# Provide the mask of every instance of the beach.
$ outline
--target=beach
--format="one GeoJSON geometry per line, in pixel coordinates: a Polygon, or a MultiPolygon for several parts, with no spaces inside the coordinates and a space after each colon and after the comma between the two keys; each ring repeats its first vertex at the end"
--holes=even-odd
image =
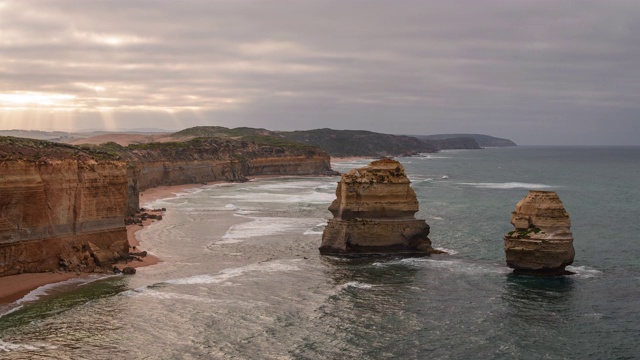
{"type": "MultiPolygon", "coordinates": [[[[62,272],[47,272],[43,273],[27,273],[0,277],[0,305],[12,303],[20,299],[32,291],[42,286],[61,282],[76,278],[86,278],[90,273],[62,272]]],[[[177,194],[186,190],[201,187],[206,184],[184,184],[186,185],[165,186],[149,189],[140,193],[140,203],[143,208],[149,204],[159,199],[173,197],[177,194]]],[[[141,245],[136,235],[140,230],[144,229],[149,225],[158,220],[148,219],[143,221],[142,226],[138,224],[127,225],[127,238],[132,252],[139,252],[146,251],[144,244],[141,245]]],[[[145,257],[141,257],[141,261],[121,261],[113,265],[121,269],[124,267],[131,267],[136,268],[154,265],[162,261],[151,253],[145,257]]],[[[159,215],[163,215],[163,212],[153,212],[153,214],[159,215]]]]}

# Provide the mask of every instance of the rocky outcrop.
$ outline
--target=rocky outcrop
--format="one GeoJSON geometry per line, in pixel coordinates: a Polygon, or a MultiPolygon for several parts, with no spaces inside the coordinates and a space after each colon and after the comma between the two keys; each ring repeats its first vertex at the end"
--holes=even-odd
{"type": "Polygon", "coordinates": [[[107,159],[97,159],[73,147],[57,145],[43,141],[3,138],[0,143],[0,276],[28,272],[37,272],[54,270],[91,271],[98,266],[103,266],[128,253],[124,217],[127,194],[127,170],[124,162],[107,159]]]}
{"type": "Polygon", "coordinates": [[[429,237],[429,227],[424,220],[415,219],[414,215],[419,209],[416,196],[401,164],[395,160],[385,159],[373,162],[365,167],[353,170],[343,175],[336,189],[336,198],[329,208],[335,218],[329,220],[322,237],[321,254],[330,255],[372,255],[390,253],[413,255],[428,255],[433,251],[429,237]]]}
{"type": "Polygon", "coordinates": [[[518,202],[512,215],[511,223],[515,226],[515,230],[508,233],[504,238],[507,265],[517,273],[539,275],[558,275],[567,274],[565,267],[573,263],[575,253],[573,246],[573,236],[570,230],[571,223],[569,216],[556,192],[550,191],[537,191],[531,190],[525,198],[518,202]]]}

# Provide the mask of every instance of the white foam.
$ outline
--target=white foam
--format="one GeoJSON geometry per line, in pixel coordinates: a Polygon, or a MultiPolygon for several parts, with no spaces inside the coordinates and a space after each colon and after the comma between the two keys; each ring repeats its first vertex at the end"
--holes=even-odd
{"type": "MultiPolygon", "coordinates": [[[[231,226],[222,238],[222,240],[240,240],[258,237],[290,233],[303,233],[313,227],[321,219],[313,218],[296,218],[274,217],[260,217],[252,218],[252,221],[231,226]]],[[[220,242],[215,243],[220,245],[220,242]]]]}
{"type": "Polygon", "coordinates": [[[269,262],[255,263],[245,266],[225,269],[214,275],[198,275],[190,277],[164,281],[164,283],[179,285],[206,284],[218,284],[226,282],[231,279],[253,272],[266,273],[295,271],[300,270],[300,268],[292,264],[285,263],[281,261],[273,261],[269,262]]]}
{"type": "Polygon", "coordinates": [[[450,159],[451,157],[442,156],[429,154],[421,153],[419,157],[413,157],[422,160],[441,159],[450,159]]]}
{"type": "Polygon", "coordinates": [[[513,189],[517,188],[534,189],[540,189],[553,188],[554,186],[542,184],[529,183],[513,182],[508,182],[504,183],[459,183],[459,185],[466,185],[475,187],[479,188],[498,189],[513,189]]]}
{"type": "Polygon", "coordinates": [[[442,251],[450,255],[453,255],[458,254],[458,251],[442,247],[437,247],[439,248],[433,248],[436,250],[442,251]]]}
{"type": "Polygon", "coordinates": [[[335,194],[313,191],[312,191],[301,194],[253,193],[239,193],[213,196],[211,198],[230,199],[241,202],[280,203],[299,203],[320,204],[331,203],[335,198],[335,194]]]}
{"type": "Polygon", "coordinates": [[[323,233],[323,231],[318,231],[308,230],[304,232],[303,235],[322,235],[323,233]]]}
{"type": "Polygon", "coordinates": [[[369,289],[375,286],[375,285],[370,284],[356,281],[351,281],[353,282],[348,282],[340,286],[340,289],[345,289],[350,287],[354,288],[363,289],[369,289]]]}
{"type": "MultiPolygon", "coordinates": [[[[506,267],[489,264],[474,263],[460,259],[452,260],[437,260],[429,258],[405,258],[407,259],[394,260],[386,262],[377,262],[371,265],[378,267],[384,267],[392,265],[402,265],[420,268],[425,267],[443,269],[454,272],[459,272],[472,275],[496,273],[501,274],[506,274],[511,272],[512,270],[506,267]]],[[[444,249],[446,251],[450,250],[444,249]]]]}
{"type": "Polygon", "coordinates": [[[47,284],[39,287],[33,290],[27,294],[22,298],[16,301],[16,304],[21,304],[38,300],[41,297],[48,294],[52,290],[59,287],[63,286],[76,285],[80,285],[102,279],[108,277],[104,275],[91,275],[85,278],[74,278],[59,282],[55,283],[47,284]]]}
{"type": "Polygon", "coordinates": [[[573,272],[579,277],[584,278],[592,278],[598,276],[603,273],[602,272],[602,271],[586,266],[567,266],[565,270],[573,272]]]}
{"type": "Polygon", "coordinates": [[[14,307],[5,312],[0,314],[0,318],[2,318],[2,317],[17,311],[23,308],[23,305],[19,305],[19,306],[14,307]]]}
{"type": "Polygon", "coordinates": [[[280,190],[303,189],[312,189],[326,186],[326,182],[314,181],[296,181],[294,182],[272,182],[264,184],[259,185],[255,187],[256,189],[267,190],[280,190]]]}
{"type": "Polygon", "coordinates": [[[7,342],[0,340],[0,352],[6,352],[4,353],[11,352],[27,351],[46,350],[53,350],[59,348],[53,345],[39,342],[30,344],[19,344],[7,342]]]}

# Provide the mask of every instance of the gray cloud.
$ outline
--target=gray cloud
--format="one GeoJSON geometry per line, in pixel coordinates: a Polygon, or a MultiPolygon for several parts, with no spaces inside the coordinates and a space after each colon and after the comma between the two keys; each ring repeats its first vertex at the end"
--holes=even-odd
{"type": "Polygon", "coordinates": [[[376,0],[326,1],[244,0],[179,2],[171,1],[43,1],[0,1],[0,127],[79,128],[115,127],[119,128],[152,127],[177,128],[196,125],[251,126],[274,129],[345,128],[412,134],[451,132],[477,132],[507,137],[524,144],[640,144],[640,67],[639,62],[640,4],[636,1],[564,1],[536,0],[382,1],[376,0]]]}

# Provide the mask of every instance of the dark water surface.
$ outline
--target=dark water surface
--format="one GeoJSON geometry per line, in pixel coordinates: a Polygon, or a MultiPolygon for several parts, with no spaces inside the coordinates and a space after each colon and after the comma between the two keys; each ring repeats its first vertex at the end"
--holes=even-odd
{"type": "MultiPolygon", "coordinates": [[[[281,178],[203,188],[152,204],[170,209],[164,219],[140,234],[149,248],[167,262],[140,270],[134,277],[116,276],[87,283],[38,290],[0,317],[0,359],[343,359],[640,359],[640,147],[521,147],[472,151],[452,151],[402,159],[422,207],[417,216],[428,219],[433,245],[452,253],[428,258],[352,260],[318,256],[317,249],[338,178],[281,178]],[[529,188],[557,191],[572,219],[576,251],[575,276],[547,279],[514,276],[504,265],[502,235],[511,230],[510,213],[529,188]]],[[[363,165],[365,160],[334,166],[340,171],[363,165]]]]}

